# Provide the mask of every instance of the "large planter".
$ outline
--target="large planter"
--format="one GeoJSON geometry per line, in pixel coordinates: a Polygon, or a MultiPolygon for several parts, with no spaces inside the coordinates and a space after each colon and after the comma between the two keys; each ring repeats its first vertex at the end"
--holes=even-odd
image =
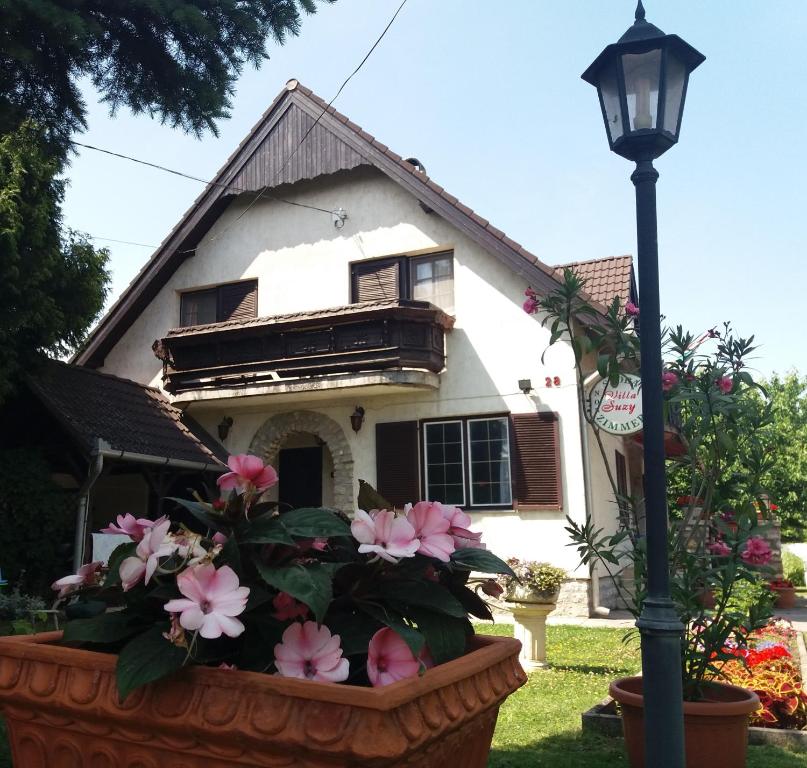
{"type": "Polygon", "coordinates": [[[234,768],[238,766],[313,768],[408,767],[429,768],[449,764],[472,768],[485,768],[500,703],[527,680],[517,661],[519,642],[508,638],[475,637],[467,655],[428,671],[422,677],[375,689],[284,678],[257,673],[191,666],[171,679],[139,688],[120,705],[115,684],[115,655],[53,645],[61,633],[0,639],[0,710],[6,720],[14,763],[19,768],[234,768]]]}
{"type": "MultiPolygon", "coordinates": [[[[686,768],[745,768],[748,737],[748,716],[761,705],[757,695],[751,691],[731,685],[717,683],[709,686],[709,700],[694,702],[684,702],[684,720],[686,759],[686,768]]],[[[644,727],[642,685],[642,677],[628,677],[619,679],[611,683],[609,693],[621,706],[624,736],[630,765],[634,768],[644,768],[644,727]]]]}
{"type": "Polygon", "coordinates": [[[795,608],[796,595],[796,591],[794,587],[779,586],[769,585],[775,596],[775,600],[774,607],[780,609],[788,610],[795,608]]]}

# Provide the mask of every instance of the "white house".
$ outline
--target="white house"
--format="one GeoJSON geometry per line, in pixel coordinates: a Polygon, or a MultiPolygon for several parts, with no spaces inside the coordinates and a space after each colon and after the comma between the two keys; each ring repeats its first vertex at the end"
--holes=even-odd
{"type": "MultiPolygon", "coordinates": [[[[566,542],[565,517],[584,521],[587,507],[598,524],[612,530],[617,512],[599,453],[588,450],[581,426],[571,352],[563,343],[552,347],[541,361],[550,333],[521,307],[527,285],[542,294],[557,286],[557,273],[432,181],[416,159],[404,160],[292,79],[99,324],[75,363],[163,390],[173,405],[220,439],[227,453],[255,452],[279,469],[281,505],[323,504],[352,511],[362,478],[396,506],[422,497],[458,504],[471,514],[488,547],[499,555],[550,561],[567,569],[572,578],[564,593],[563,610],[585,614],[600,602],[595,581],[566,542]]],[[[578,265],[595,300],[636,298],[629,256],[578,265]]],[[[627,492],[641,484],[640,455],[628,438],[614,437],[606,443],[614,471],[627,492]]]]}

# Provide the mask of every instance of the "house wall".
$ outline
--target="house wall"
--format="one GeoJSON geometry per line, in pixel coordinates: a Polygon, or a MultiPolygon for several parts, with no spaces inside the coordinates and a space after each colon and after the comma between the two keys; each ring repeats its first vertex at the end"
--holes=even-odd
{"type": "Polygon", "coordinates": [[[268,199],[260,201],[247,210],[251,200],[235,201],[212,228],[193,257],[186,260],[108,355],[102,370],[152,385],[160,385],[160,365],[151,352],[151,343],[179,323],[179,291],[245,278],[258,278],[259,315],[269,315],[349,304],[349,265],[352,261],[403,253],[453,248],[456,326],[447,335],[447,361],[438,389],[400,394],[368,394],[360,390],[336,392],[327,400],[301,397],[281,405],[269,397],[192,403],[189,410],[212,434],[223,415],[233,416],[234,424],[225,446],[232,453],[247,451],[258,429],[273,415],[291,411],[317,411],[342,426],[352,455],[354,492],[360,478],[375,484],[375,423],[426,418],[551,410],[560,413],[564,508],[559,512],[473,511],[472,516],[491,550],[502,556],[547,560],[562,566],[575,576],[587,577],[586,569],[577,569],[577,554],[566,545],[565,515],[582,522],[585,517],[581,448],[572,355],[563,343],[552,347],[541,362],[550,335],[537,318],[526,315],[521,308],[526,282],[436,214],[425,214],[414,197],[377,171],[357,170],[294,186],[284,197],[327,209],[342,207],[349,213],[343,229],[337,231],[326,214],[268,199]],[[366,409],[365,425],[357,435],[352,432],[348,418],[358,403],[366,409]],[[518,379],[529,378],[536,389],[528,396],[518,391],[518,379]],[[560,386],[545,386],[546,378],[560,377],[560,386]]]}

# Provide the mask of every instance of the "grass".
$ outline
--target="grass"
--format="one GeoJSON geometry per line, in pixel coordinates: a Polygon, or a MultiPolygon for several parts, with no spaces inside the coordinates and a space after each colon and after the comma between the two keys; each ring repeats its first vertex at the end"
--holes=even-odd
{"type": "MultiPolygon", "coordinates": [[[[586,628],[571,626],[549,626],[547,641],[547,656],[550,666],[531,674],[529,682],[506,701],[500,712],[489,764],[489,768],[610,768],[628,765],[621,738],[599,737],[581,733],[581,714],[606,696],[609,682],[614,678],[635,673],[639,667],[639,643],[622,644],[623,630],[586,628]]],[[[807,768],[807,756],[770,746],[749,746],[748,768],[807,768]]],[[[479,627],[479,631],[491,634],[512,635],[512,626],[499,625],[479,627]]]]}
{"type": "MultiPolygon", "coordinates": [[[[552,626],[548,628],[547,649],[549,667],[531,674],[529,682],[506,701],[500,712],[488,768],[618,768],[627,766],[622,739],[582,735],[580,714],[606,696],[609,681],[616,677],[633,674],[639,669],[639,644],[624,645],[621,641],[624,630],[584,628],[571,626],[552,626]]],[[[807,768],[807,756],[774,747],[750,746],[747,768],[807,768]]],[[[2,724],[0,720],[0,768],[11,768],[11,761],[2,724]]],[[[489,634],[512,635],[512,627],[505,625],[485,626],[480,631],[489,634]]]]}

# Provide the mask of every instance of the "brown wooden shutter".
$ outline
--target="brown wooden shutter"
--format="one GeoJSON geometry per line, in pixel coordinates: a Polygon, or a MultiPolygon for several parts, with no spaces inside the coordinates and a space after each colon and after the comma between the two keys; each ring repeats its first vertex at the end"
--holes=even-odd
{"type": "Polygon", "coordinates": [[[390,299],[401,299],[402,259],[391,260],[363,262],[352,264],[352,303],[390,299]]]}
{"type": "Polygon", "coordinates": [[[257,317],[257,280],[253,280],[219,286],[219,321],[232,320],[243,320],[257,317]]]}
{"type": "Polygon", "coordinates": [[[397,508],[401,508],[407,503],[416,503],[420,497],[419,471],[418,426],[416,421],[382,423],[376,424],[376,453],[377,491],[397,508]]]}
{"type": "Polygon", "coordinates": [[[547,510],[562,510],[562,484],[560,460],[559,425],[557,413],[541,413],[528,414],[511,414],[511,440],[513,448],[512,474],[515,503],[516,508],[531,508],[547,510]]]}

